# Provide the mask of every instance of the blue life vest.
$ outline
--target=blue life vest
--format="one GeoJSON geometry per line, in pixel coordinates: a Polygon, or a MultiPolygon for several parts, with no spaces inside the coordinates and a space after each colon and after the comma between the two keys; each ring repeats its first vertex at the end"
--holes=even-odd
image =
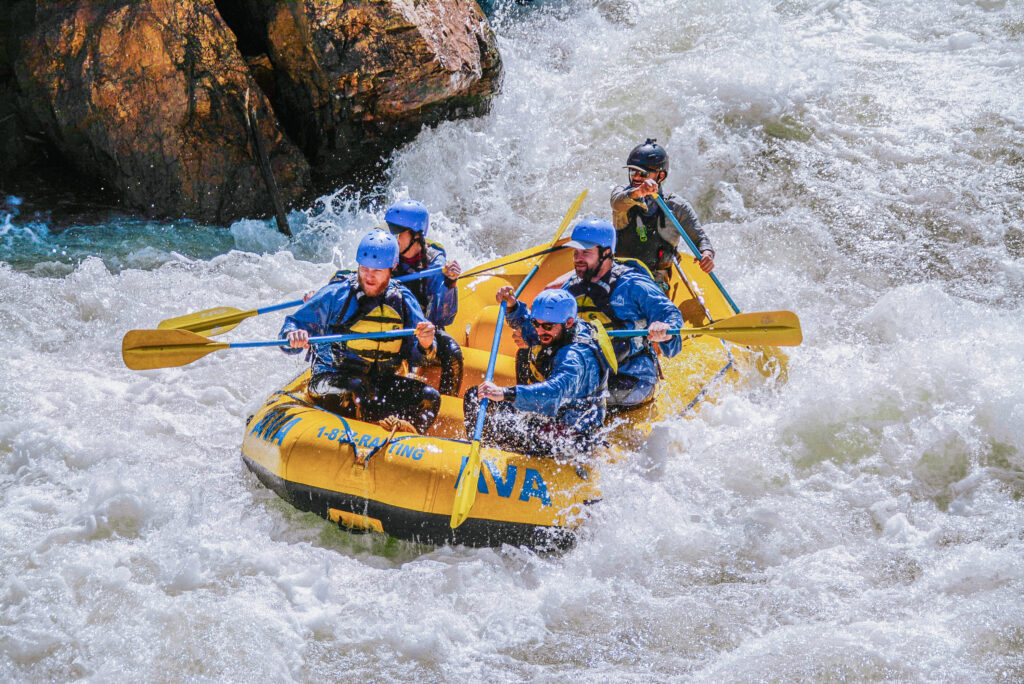
{"type": "MultiPolygon", "coordinates": [[[[370,297],[359,287],[357,274],[338,272],[330,283],[346,281],[349,288],[349,296],[341,310],[347,312],[354,300],[356,310],[344,320],[330,322],[328,335],[340,334],[381,332],[411,327],[407,303],[401,292],[401,285],[392,281],[381,295],[370,297]]],[[[361,375],[370,372],[394,372],[404,362],[401,353],[403,338],[374,340],[365,339],[331,344],[331,350],[335,367],[343,371],[361,375]]]]}

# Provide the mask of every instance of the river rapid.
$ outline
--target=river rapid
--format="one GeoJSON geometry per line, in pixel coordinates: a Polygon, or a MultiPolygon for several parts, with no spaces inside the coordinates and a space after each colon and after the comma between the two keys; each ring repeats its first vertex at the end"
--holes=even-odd
{"type": "MultiPolygon", "coordinates": [[[[59,230],[9,196],[0,217],[0,681],[223,681],[1022,681],[1024,674],[1024,9],[1020,1],[567,0],[526,6],[499,4],[494,19],[507,74],[489,115],[424,131],[390,160],[385,184],[369,192],[344,188],[289,218],[297,237],[286,241],[264,220],[222,228],[116,219],[59,230]],[[433,212],[432,233],[466,266],[547,240],[578,192],[590,189],[580,216],[609,216],[608,195],[630,148],[649,135],[668,147],[672,166],[665,187],[692,199],[717,250],[717,273],[743,311],[793,309],[803,321],[805,343],[790,351],[788,379],[723,385],[695,416],[661,422],[634,458],[604,471],[604,496],[576,549],[563,553],[419,546],[376,536],[353,536],[287,505],[253,478],[238,456],[245,417],[302,365],[272,350],[221,351],[183,368],[132,373],[120,361],[124,331],[216,305],[249,308],[294,299],[352,261],[352,245],[397,197],[421,198],[433,212]]],[[[271,339],[282,319],[274,313],[244,322],[227,339],[271,339]]]]}

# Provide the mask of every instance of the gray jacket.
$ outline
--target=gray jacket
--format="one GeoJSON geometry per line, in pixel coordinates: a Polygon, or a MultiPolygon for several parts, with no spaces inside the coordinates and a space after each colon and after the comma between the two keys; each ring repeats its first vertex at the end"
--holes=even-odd
{"type": "MultiPolygon", "coordinates": [[[[622,185],[613,188],[610,199],[614,226],[618,232],[616,255],[640,259],[652,269],[667,268],[670,255],[658,257],[659,247],[666,251],[674,251],[681,238],[675,226],[665,217],[653,198],[647,197],[635,200],[628,196],[629,186],[622,185]]],[[[712,245],[691,205],[679,195],[673,193],[663,196],[665,202],[700,252],[710,251],[714,255],[712,245]]]]}

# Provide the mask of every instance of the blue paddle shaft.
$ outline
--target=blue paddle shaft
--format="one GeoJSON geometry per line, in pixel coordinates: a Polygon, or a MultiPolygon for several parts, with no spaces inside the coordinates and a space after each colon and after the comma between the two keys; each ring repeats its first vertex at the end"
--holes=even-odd
{"type": "MultiPolygon", "coordinates": [[[[665,214],[670,220],[697,259],[701,259],[702,256],[699,250],[685,231],[673,213],[664,201],[659,195],[654,195],[655,199],[665,214]]],[[[713,272],[708,274],[712,280],[716,285],[735,313],[740,313],[739,309],[730,296],[715,274],[713,272]]]]}
{"type": "Polygon", "coordinates": [[[400,276],[394,277],[393,280],[402,283],[432,276],[442,272],[444,267],[435,267],[429,269],[400,276]]]}
{"type": "MultiPolygon", "coordinates": [[[[443,267],[435,267],[429,269],[393,278],[394,281],[402,283],[432,276],[442,272],[443,267]]],[[[275,311],[301,306],[304,302],[302,299],[292,301],[269,306],[256,309],[256,315],[259,315],[275,311]]]]}
{"type": "MultiPolygon", "coordinates": [[[[618,330],[608,330],[607,333],[610,338],[620,338],[629,337],[646,336],[650,332],[646,329],[620,329],[618,330]]],[[[683,329],[677,328],[665,330],[665,333],[670,336],[683,334],[683,329]]]]}
{"type": "MultiPolygon", "coordinates": [[[[500,340],[507,308],[507,301],[502,301],[499,308],[489,361],[485,376],[485,381],[492,382],[500,340]]],[[[475,429],[473,441],[480,441],[484,424],[488,399],[481,398],[475,429]]],[[[515,293],[517,299],[539,268],[539,264],[535,264],[524,278],[515,293]]]]}
{"type": "MultiPolygon", "coordinates": [[[[311,337],[307,341],[311,344],[333,343],[364,339],[386,339],[410,336],[416,333],[415,329],[400,329],[373,333],[352,333],[348,334],[311,337]]],[[[229,343],[229,348],[243,348],[285,346],[289,345],[288,340],[268,340],[266,341],[244,342],[235,342],[229,343]]]]}
{"type": "Polygon", "coordinates": [[[302,299],[292,301],[256,309],[256,315],[260,315],[266,313],[296,307],[304,303],[302,299]]]}

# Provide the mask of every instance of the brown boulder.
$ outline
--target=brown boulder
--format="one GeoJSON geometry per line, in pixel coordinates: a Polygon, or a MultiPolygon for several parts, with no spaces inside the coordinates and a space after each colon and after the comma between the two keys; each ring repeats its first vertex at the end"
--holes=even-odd
{"type": "Polygon", "coordinates": [[[235,37],[221,18],[212,0],[127,0],[50,2],[39,0],[20,16],[31,26],[16,37],[18,45],[5,48],[14,61],[11,83],[18,99],[18,111],[27,128],[46,138],[82,174],[113,187],[127,205],[152,215],[192,217],[204,221],[225,223],[236,217],[265,214],[271,206],[246,132],[244,101],[247,90],[262,108],[261,131],[285,201],[297,198],[308,185],[309,168],[298,149],[280,133],[266,101],[236,47],[235,37]]]}
{"type": "Polygon", "coordinates": [[[274,82],[271,99],[282,124],[323,176],[333,179],[355,165],[374,160],[414,134],[424,125],[455,117],[481,114],[500,84],[501,64],[494,35],[476,0],[217,0],[217,5],[238,36],[240,47],[245,54],[266,53],[274,82]]]}

